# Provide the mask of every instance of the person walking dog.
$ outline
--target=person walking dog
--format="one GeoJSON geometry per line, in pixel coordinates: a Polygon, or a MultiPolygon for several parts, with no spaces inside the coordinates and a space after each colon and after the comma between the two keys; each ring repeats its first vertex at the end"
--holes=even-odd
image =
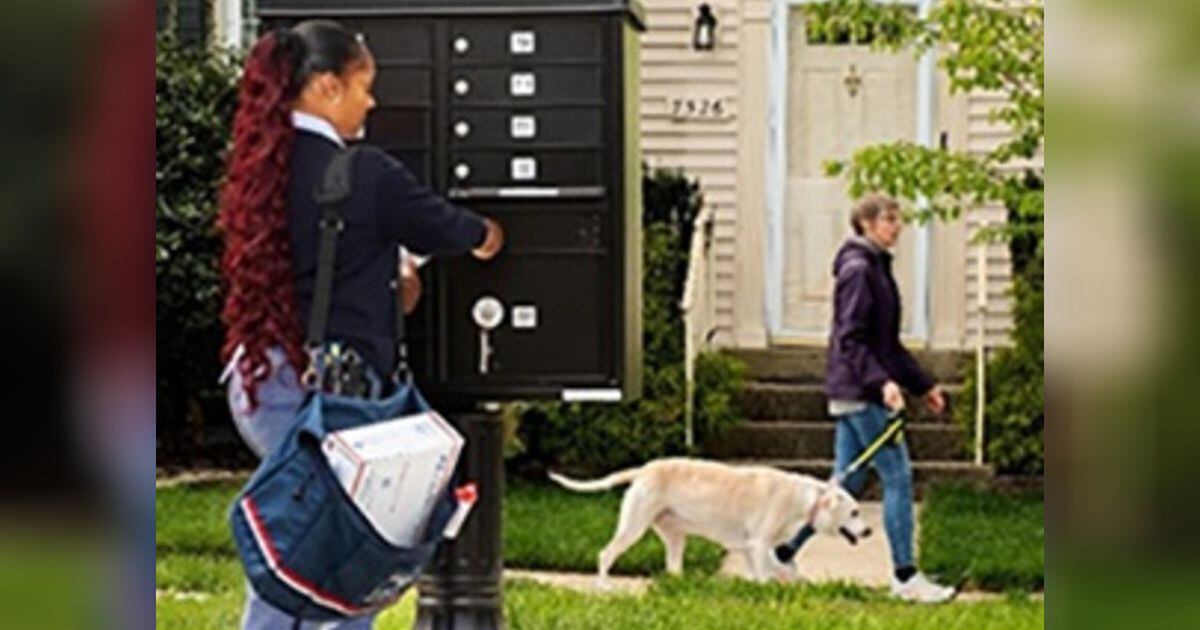
{"type": "MultiPolygon", "coordinates": [[[[251,449],[261,457],[272,452],[288,433],[307,394],[298,377],[310,366],[303,345],[318,271],[321,208],[313,193],[331,160],[351,140],[361,137],[367,115],[375,103],[371,91],[376,72],[373,57],[363,41],[332,21],[313,20],[265,34],[250,50],[241,80],[228,175],[222,194],[219,225],[225,244],[221,267],[227,292],[222,315],[227,331],[223,347],[230,408],[237,428],[251,449]]],[[[351,194],[343,205],[326,337],[339,345],[339,356],[353,355],[362,377],[361,395],[380,399],[391,390],[390,376],[398,364],[395,336],[399,290],[405,293],[404,310],[411,310],[420,288],[409,255],[401,271],[400,246],[419,255],[452,255],[470,252],[482,261],[496,256],[504,238],[499,225],[444,200],[417,181],[404,165],[379,149],[362,145],[353,162],[351,194]]],[[[300,622],[278,610],[249,590],[242,628],[371,628],[373,615],[334,623],[300,622]]]]}
{"type": "MultiPolygon", "coordinates": [[[[833,266],[835,281],[833,321],[828,350],[825,386],[829,414],[836,420],[834,474],[839,478],[857,457],[886,430],[891,415],[904,409],[903,388],[921,397],[931,412],[942,413],[946,407],[944,394],[900,342],[901,300],[892,271],[892,254],[888,251],[896,245],[903,226],[898,203],[886,195],[870,194],[855,205],[850,222],[855,234],[847,239],[836,254],[833,266]]],[[[908,450],[901,439],[880,448],[871,463],[882,479],[884,502],[884,524],[889,543],[894,572],[891,583],[891,594],[906,601],[934,603],[951,599],[956,589],[937,584],[915,569],[912,476],[908,450]]],[[[788,562],[814,531],[807,525],[790,542],[775,549],[780,562],[788,562]]],[[[850,493],[858,496],[866,482],[867,466],[852,472],[841,482],[850,493]]]]}

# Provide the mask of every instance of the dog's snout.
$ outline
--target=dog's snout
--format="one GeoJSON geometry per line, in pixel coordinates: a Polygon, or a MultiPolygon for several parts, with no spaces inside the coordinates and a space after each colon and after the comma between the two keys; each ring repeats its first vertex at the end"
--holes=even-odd
{"type": "Polygon", "coordinates": [[[860,537],[865,538],[870,537],[872,533],[872,529],[869,527],[867,527],[862,530],[860,537]]]}

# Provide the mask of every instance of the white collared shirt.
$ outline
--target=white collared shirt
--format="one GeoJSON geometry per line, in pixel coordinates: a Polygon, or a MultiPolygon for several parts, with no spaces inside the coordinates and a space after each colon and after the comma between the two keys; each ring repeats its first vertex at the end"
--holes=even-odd
{"type": "Polygon", "coordinates": [[[308,131],[320,135],[329,139],[341,147],[345,147],[345,143],[331,123],[327,120],[319,116],[296,110],[292,110],[292,118],[293,126],[297,129],[308,131]]]}

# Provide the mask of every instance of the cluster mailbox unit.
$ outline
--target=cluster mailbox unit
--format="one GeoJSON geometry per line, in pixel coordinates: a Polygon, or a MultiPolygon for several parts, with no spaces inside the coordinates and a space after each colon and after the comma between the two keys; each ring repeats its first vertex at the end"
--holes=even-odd
{"type": "Polygon", "coordinates": [[[615,401],[637,398],[641,389],[641,177],[638,122],[639,32],[644,29],[642,7],[634,0],[536,0],[529,2],[486,0],[258,0],[257,12],[264,30],[313,18],[332,18],[364,37],[379,66],[374,90],[378,105],[367,120],[366,139],[397,157],[422,181],[447,198],[502,223],[508,240],[502,255],[486,263],[467,257],[433,261],[424,273],[425,296],[408,326],[410,357],[419,385],[436,400],[481,401],[528,399],[615,401]]]}

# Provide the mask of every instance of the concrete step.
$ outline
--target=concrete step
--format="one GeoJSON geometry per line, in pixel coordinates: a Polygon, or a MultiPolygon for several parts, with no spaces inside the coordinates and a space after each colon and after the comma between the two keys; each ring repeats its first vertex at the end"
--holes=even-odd
{"type": "MultiPolygon", "coordinates": [[[[744,416],[752,421],[809,420],[828,420],[827,399],[820,384],[811,384],[749,381],[738,395],[738,404],[744,416]]],[[[948,410],[940,417],[930,413],[918,399],[910,396],[907,400],[908,418],[914,422],[950,422],[954,403],[964,392],[963,385],[949,385],[943,386],[948,396],[948,410]]]]}
{"type": "MultiPolygon", "coordinates": [[[[721,438],[706,446],[706,453],[724,459],[831,459],[833,455],[835,422],[803,422],[781,421],[768,423],[744,423],[729,430],[721,438]]],[[[959,426],[947,423],[912,423],[905,427],[905,438],[911,458],[917,461],[927,460],[962,461],[970,458],[967,436],[959,426]]]]}
{"type": "MultiPolygon", "coordinates": [[[[915,461],[912,465],[913,472],[914,494],[918,500],[922,498],[926,489],[935,484],[960,483],[985,485],[990,482],[995,474],[989,465],[977,466],[971,462],[953,461],[915,461]]],[[[832,470],[832,459],[786,459],[726,460],[725,463],[737,465],[752,465],[767,466],[813,476],[819,479],[828,479],[832,470]]],[[[872,472],[868,474],[869,481],[860,498],[867,500],[878,500],[882,497],[878,475],[872,472]]]]}
{"type": "MultiPolygon", "coordinates": [[[[823,347],[793,347],[789,348],[750,349],[732,349],[725,351],[747,363],[748,379],[771,382],[820,383],[824,380],[827,350],[823,347]]],[[[912,353],[923,368],[937,381],[948,383],[961,382],[973,362],[973,355],[968,352],[945,350],[911,349],[912,353]]]]}

